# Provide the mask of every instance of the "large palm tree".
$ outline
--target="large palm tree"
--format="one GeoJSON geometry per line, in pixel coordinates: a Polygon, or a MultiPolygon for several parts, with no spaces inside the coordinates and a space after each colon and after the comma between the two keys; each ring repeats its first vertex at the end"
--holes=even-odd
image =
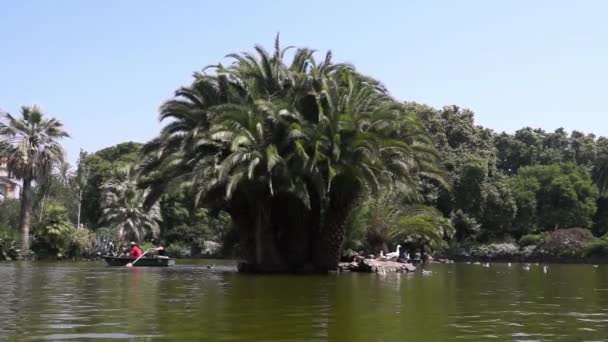
{"type": "Polygon", "coordinates": [[[49,175],[55,163],[62,161],[64,157],[64,151],[58,140],[69,136],[64,129],[62,123],[54,118],[47,118],[38,106],[23,106],[19,118],[3,112],[0,124],[0,137],[5,142],[1,146],[0,157],[3,158],[12,174],[22,181],[20,228],[21,232],[22,254],[29,250],[29,236],[32,207],[32,183],[45,178],[49,175]]]}
{"type": "Polygon", "coordinates": [[[144,202],[147,192],[138,188],[135,174],[131,168],[117,171],[113,178],[101,185],[102,194],[102,198],[101,202],[102,214],[100,218],[100,223],[105,224],[116,230],[121,239],[136,241],[141,241],[146,237],[157,237],[160,231],[159,224],[161,220],[160,207],[157,203],[148,209],[144,209],[144,202]]]}
{"type": "Polygon", "coordinates": [[[294,248],[301,248],[302,258],[291,258],[290,264],[313,263],[317,270],[336,268],[344,236],[344,225],[358,198],[377,189],[386,182],[413,187],[417,177],[424,175],[440,178],[436,166],[436,154],[416,118],[405,112],[402,105],[393,101],[380,83],[360,74],[351,65],[333,64],[331,52],[318,62],[310,49],[297,49],[290,64],[285,62],[285,49],[281,49],[277,40],[272,54],[257,46],[255,54],[231,54],[234,63],[227,67],[215,65],[196,75],[193,84],[178,91],[175,99],[161,107],[161,120],[168,120],[159,137],[146,146],[147,157],[141,166],[142,176],[141,186],[151,189],[149,199],[152,203],[163,193],[172,189],[190,189],[202,205],[228,211],[240,231],[246,259],[259,266],[283,267],[282,259],[290,259],[294,248]]]}

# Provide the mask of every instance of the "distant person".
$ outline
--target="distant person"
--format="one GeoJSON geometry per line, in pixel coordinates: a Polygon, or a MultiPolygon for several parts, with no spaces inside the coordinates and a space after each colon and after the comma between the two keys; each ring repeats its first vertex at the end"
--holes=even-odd
{"type": "Polygon", "coordinates": [[[138,258],[142,256],[142,252],[140,247],[134,242],[129,243],[131,244],[130,257],[133,258],[138,258]]]}
{"type": "Polygon", "coordinates": [[[108,255],[114,256],[116,254],[115,251],[115,246],[113,242],[111,241],[109,241],[108,244],[108,255]]]}

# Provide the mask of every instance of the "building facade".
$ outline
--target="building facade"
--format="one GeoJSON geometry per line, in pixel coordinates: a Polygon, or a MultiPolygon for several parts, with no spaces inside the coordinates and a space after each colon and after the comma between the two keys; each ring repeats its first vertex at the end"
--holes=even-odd
{"type": "Polygon", "coordinates": [[[0,201],[7,199],[16,199],[20,198],[21,190],[21,182],[13,177],[11,175],[4,163],[0,163],[0,201]]]}

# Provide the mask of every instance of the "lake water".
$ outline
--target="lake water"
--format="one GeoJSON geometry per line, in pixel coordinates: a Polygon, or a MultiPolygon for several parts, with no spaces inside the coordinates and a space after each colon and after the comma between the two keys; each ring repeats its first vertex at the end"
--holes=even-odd
{"type": "Polygon", "coordinates": [[[432,275],[412,274],[343,274],[323,276],[267,276],[238,274],[232,265],[217,266],[211,270],[202,264],[177,266],[170,268],[111,268],[97,262],[76,263],[0,263],[0,340],[95,341],[111,340],[144,341],[381,341],[608,341],[608,266],[574,265],[550,265],[546,274],[540,266],[532,266],[528,272],[519,265],[492,264],[489,268],[469,264],[431,265],[432,275]]]}

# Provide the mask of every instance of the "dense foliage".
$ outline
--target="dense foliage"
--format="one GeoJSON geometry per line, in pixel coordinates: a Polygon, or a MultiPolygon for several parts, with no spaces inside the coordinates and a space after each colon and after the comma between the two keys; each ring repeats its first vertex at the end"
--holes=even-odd
{"type": "Polygon", "coordinates": [[[175,91],[175,97],[160,106],[160,119],[164,125],[158,137],[145,144],[127,142],[92,153],[81,152],[75,170],[66,162],[58,139],[67,136],[58,120],[45,117],[38,107],[24,107],[19,118],[4,113],[0,125],[0,159],[23,184],[22,201],[6,200],[0,203],[0,257],[13,256],[20,238],[24,251],[30,242],[38,256],[73,257],[88,253],[112,240],[162,241],[174,255],[238,255],[256,270],[327,270],[335,267],[344,248],[371,253],[392,250],[399,244],[412,253],[419,250],[482,257],[603,256],[608,248],[608,138],[558,128],[552,132],[526,127],[512,133],[498,133],[475,124],[473,111],[452,105],[439,109],[412,102],[399,103],[378,81],[360,73],[351,65],[333,62],[331,52],[318,59],[310,48],[282,49],[277,40],[271,53],[256,45],[255,53],[229,54],[230,65],[216,64],[195,73],[192,83],[175,91]],[[34,235],[28,238],[30,222],[34,235]]]}

